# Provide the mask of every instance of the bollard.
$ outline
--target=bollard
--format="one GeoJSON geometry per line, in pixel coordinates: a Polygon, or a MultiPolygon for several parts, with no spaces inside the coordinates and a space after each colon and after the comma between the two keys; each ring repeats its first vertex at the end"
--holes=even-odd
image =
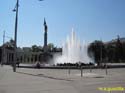
{"type": "Polygon", "coordinates": [[[92,71],[92,67],[90,65],[90,74],[92,71]]]}
{"type": "Polygon", "coordinates": [[[105,68],[106,76],[108,73],[107,68],[107,64],[105,68]]]}
{"type": "Polygon", "coordinates": [[[68,73],[70,76],[70,65],[68,69],[68,73]]]}
{"type": "Polygon", "coordinates": [[[83,77],[83,69],[81,65],[81,77],[83,77]]]}

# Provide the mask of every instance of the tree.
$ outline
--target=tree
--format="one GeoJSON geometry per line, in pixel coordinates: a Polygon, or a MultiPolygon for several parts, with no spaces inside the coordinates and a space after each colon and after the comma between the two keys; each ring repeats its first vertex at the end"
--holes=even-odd
{"type": "Polygon", "coordinates": [[[120,62],[123,58],[123,49],[122,44],[120,40],[119,35],[116,42],[116,47],[115,51],[116,49],[115,54],[116,61],[120,62]]]}
{"type": "Polygon", "coordinates": [[[14,48],[14,40],[12,38],[10,41],[3,44],[3,45],[5,48],[13,50],[14,48]]]}
{"type": "Polygon", "coordinates": [[[115,46],[114,46],[111,44],[107,44],[106,47],[107,54],[107,58],[109,62],[114,62],[115,60],[115,46]]]}
{"type": "Polygon", "coordinates": [[[49,43],[48,46],[47,46],[49,51],[53,51],[54,45],[53,43],[49,43]]]}
{"type": "Polygon", "coordinates": [[[34,52],[39,52],[43,50],[39,47],[40,46],[35,45],[34,44],[31,48],[31,51],[34,52]]]}
{"type": "Polygon", "coordinates": [[[92,57],[92,53],[93,54],[95,62],[99,65],[100,65],[100,64],[106,57],[106,51],[105,46],[103,42],[98,40],[96,40],[90,44],[88,48],[88,53],[90,57],[92,57]]]}

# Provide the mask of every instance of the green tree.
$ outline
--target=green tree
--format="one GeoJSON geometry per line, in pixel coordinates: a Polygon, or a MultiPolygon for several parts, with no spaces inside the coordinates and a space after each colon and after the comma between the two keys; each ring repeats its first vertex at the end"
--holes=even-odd
{"type": "Polygon", "coordinates": [[[47,46],[49,51],[53,51],[54,45],[53,43],[49,43],[48,46],[47,46]]]}
{"type": "Polygon", "coordinates": [[[125,42],[122,43],[123,52],[123,56],[122,59],[124,63],[125,61],[125,42]]]}
{"type": "Polygon", "coordinates": [[[119,62],[123,59],[123,49],[122,44],[120,40],[119,35],[116,42],[116,47],[115,51],[116,49],[115,54],[115,59],[118,63],[119,62]]]}
{"type": "Polygon", "coordinates": [[[114,46],[111,44],[107,44],[106,47],[107,54],[108,62],[114,62],[115,60],[115,54],[116,50],[115,52],[115,46],[114,46]]]}
{"type": "Polygon", "coordinates": [[[31,51],[34,52],[39,52],[43,50],[39,47],[40,46],[35,45],[34,44],[31,48],[31,51]]]}
{"type": "Polygon", "coordinates": [[[14,49],[14,40],[12,38],[11,40],[3,44],[4,47],[8,49],[14,49]]]}
{"type": "Polygon", "coordinates": [[[88,48],[88,53],[91,58],[93,54],[94,58],[94,59],[97,64],[100,65],[100,64],[106,57],[106,51],[105,46],[103,42],[98,40],[96,40],[90,44],[88,48]]]}

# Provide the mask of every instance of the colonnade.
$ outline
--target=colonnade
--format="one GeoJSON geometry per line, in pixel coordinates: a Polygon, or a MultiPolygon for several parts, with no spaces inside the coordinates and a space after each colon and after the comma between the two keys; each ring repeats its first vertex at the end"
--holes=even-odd
{"type": "MultiPolygon", "coordinates": [[[[31,64],[36,62],[37,61],[41,61],[40,54],[42,53],[38,52],[27,52],[29,53],[21,52],[17,52],[17,62],[22,63],[31,63],[31,64]]],[[[4,63],[7,64],[12,64],[13,62],[14,55],[13,51],[7,50],[6,48],[5,53],[3,59],[4,57],[4,63]]]]}
{"type": "MultiPolygon", "coordinates": [[[[24,54],[24,53],[19,56],[18,57],[18,61],[20,61],[22,63],[35,63],[36,61],[40,61],[40,53],[36,53],[32,52],[28,54],[24,54]]],[[[19,54],[20,54],[20,53],[19,52],[19,54]]]]}

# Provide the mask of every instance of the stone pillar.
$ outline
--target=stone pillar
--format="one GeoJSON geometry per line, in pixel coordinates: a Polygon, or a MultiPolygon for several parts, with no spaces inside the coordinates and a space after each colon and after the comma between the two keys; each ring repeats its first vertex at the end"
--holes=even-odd
{"type": "Polygon", "coordinates": [[[23,60],[23,63],[26,63],[24,61],[25,61],[24,57],[24,53],[22,58],[23,60]]]}
{"type": "Polygon", "coordinates": [[[31,53],[29,56],[29,63],[31,63],[31,53]]]}

